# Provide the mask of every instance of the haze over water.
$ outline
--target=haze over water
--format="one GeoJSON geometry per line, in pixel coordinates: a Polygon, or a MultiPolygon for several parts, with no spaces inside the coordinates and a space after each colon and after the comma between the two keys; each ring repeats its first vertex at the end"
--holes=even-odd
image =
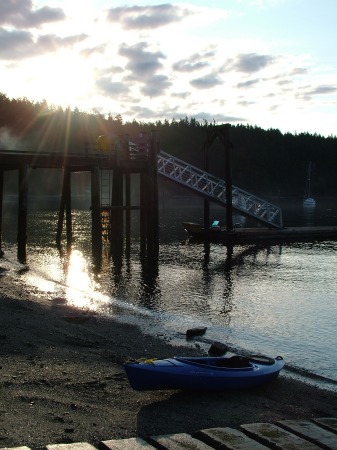
{"type": "MultiPolygon", "coordinates": [[[[18,276],[20,265],[16,260],[16,215],[5,213],[3,228],[4,259],[0,260],[0,265],[10,269],[8,274],[25,285],[47,304],[57,297],[65,297],[69,304],[112,316],[120,320],[139,324],[146,332],[162,336],[177,344],[186,343],[185,334],[187,328],[200,325],[207,326],[207,333],[198,341],[204,352],[214,340],[226,343],[231,350],[258,353],[270,356],[283,355],[288,367],[305,375],[324,377],[337,383],[337,357],[335,327],[335,318],[337,314],[337,294],[335,274],[337,263],[337,242],[331,241],[266,246],[262,247],[251,245],[234,247],[232,253],[222,244],[211,244],[208,250],[203,244],[190,243],[181,225],[182,221],[202,221],[202,200],[177,201],[162,198],[160,208],[160,254],[158,264],[148,264],[140,258],[139,234],[137,216],[133,218],[130,254],[119,260],[109,257],[108,247],[104,251],[101,267],[95,270],[91,255],[91,215],[89,209],[73,212],[74,242],[70,255],[60,255],[55,246],[58,211],[30,211],[29,216],[27,263],[29,270],[18,276]]],[[[282,206],[285,226],[320,225],[337,225],[337,215],[334,199],[318,201],[315,210],[304,211],[300,201],[289,207],[289,202],[282,206]]],[[[222,219],[223,210],[212,208],[212,217],[222,219]]],[[[241,216],[234,219],[248,225],[241,216]]],[[[152,356],[144,348],[144,356],[152,356]]]]}

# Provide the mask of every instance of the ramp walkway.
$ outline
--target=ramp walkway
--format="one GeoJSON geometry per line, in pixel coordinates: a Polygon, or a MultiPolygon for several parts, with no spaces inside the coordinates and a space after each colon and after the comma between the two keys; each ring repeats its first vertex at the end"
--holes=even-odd
{"type": "MultiPolygon", "coordinates": [[[[161,151],[158,155],[158,174],[192,190],[197,193],[223,206],[226,206],[226,186],[225,181],[212,175],[165,152],[161,151]]],[[[266,201],[237,187],[232,186],[232,207],[238,212],[270,227],[275,228],[283,228],[281,208],[266,201]]]]}

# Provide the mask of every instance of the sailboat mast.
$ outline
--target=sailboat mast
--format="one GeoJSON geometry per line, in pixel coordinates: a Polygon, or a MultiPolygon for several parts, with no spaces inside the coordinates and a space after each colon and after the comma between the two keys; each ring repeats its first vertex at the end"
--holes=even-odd
{"type": "Polygon", "coordinates": [[[315,206],[315,202],[316,203],[314,199],[310,197],[311,187],[311,161],[309,161],[307,177],[305,188],[304,198],[303,205],[306,206],[315,206]]]}

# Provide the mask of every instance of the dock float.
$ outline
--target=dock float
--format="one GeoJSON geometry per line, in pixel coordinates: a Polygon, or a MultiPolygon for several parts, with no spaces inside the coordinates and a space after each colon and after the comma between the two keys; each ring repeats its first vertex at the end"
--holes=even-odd
{"type": "Polygon", "coordinates": [[[240,228],[235,228],[230,231],[224,229],[216,230],[211,229],[207,230],[203,229],[199,224],[184,222],[183,226],[191,238],[196,241],[200,240],[218,243],[238,245],[266,243],[310,242],[326,240],[337,240],[337,226],[314,226],[292,227],[285,227],[280,229],[264,227],[240,228]]]}
{"type": "MultiPolygon", "coordinates": [[[[152,450],[156,449],[165,450],[207,450],[218,449],[241,450],[265,450],[269,449],[290,450],[315,450],[324,449],[337,450],[337,418],[330,417],[307,420],[282,420],[275,423],[258,423],[241,425],[239,430],[227,427],[212,428],[199,431],[191,435],[182,433],[158,436],[137,437],[126,439],[101,441],[97,447],[85,442],[46,445],[44,450],[152,450]]],[[[4,448],[0,450],[35,450],[25,446],[20,447],[4,448]]]]}
{"type": "Polygon", "coordinates": [[[281,242],[285,243],[290,242],[302,242],[319,241],[333,239],[331,240],[337,239],[337,226],[314,226],[312,227],[286,227],[281,229],[257,228],[248,228],[236,229],[234,232],[234,236],[229,238],[233,240],[233,243],[240,243],[277,242],[281,242]]]}

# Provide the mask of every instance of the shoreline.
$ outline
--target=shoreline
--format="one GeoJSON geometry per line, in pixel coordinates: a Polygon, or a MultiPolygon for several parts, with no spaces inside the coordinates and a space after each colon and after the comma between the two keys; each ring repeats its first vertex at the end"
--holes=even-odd
{"type": "Polygon", "coordinates": [[[337,393],[318,388],[281,374],[275,381],[253,389],[215,393],[197,393],[177,391],[136,392],[131,389],[122,365],[128,359],[146,356],[167,357],[175,355],[200,355],[201,351],[193,341],[186,341],[186,346],[172,346],[166,338],[146,335],[138,327],[68,307],[64,299],[56,298],[51,302],[43,304],[34,299],[34,292],[30,292],[2,271],[0,277],[0,448],[7,447],[27,446],[35,450],[40,450],[49,444],[79,442],[87,442],[95,445],[104,440],[129,438],[138,436],[167,434],[184,432],[191,434],[198,430],[215,427],[227,427],[238,428],[242,423],[269,422],[285,419],[308,419],[322,417],[337,417],[337,393]]]}

